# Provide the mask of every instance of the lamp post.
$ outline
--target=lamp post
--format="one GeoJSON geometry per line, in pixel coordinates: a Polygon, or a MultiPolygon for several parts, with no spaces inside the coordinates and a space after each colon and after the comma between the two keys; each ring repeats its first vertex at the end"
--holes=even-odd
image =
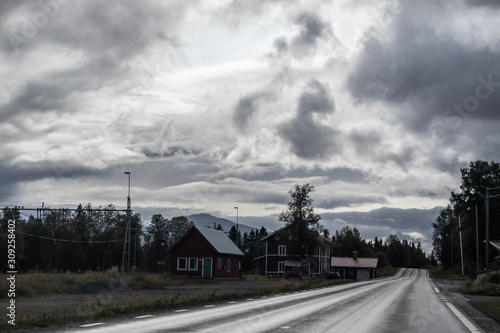
{"type": "Polygon", "coordinates": [[[122,273],[124,272],[125,264],[125,257],[127,254],[127,268],[130,268],[130,216],[131,218],[130,209],[131,204],[130,191],[130,177],[131,173],[129,172],[124,172],[124,174],[128,175],[128,186],[127,207],[127,219],[125,231],[124,247],[123,251],[122,260],[122,273]]]}
{"type": "Polygon", "coordinates": [[[237,238],[237,242],[238,246],[240,245],[239,232],[239,228],[238,215],[239,211],[238,207],[234,207],[235,210],[236,208],[237,214],[237,232],[236,236],[237,238]]]}

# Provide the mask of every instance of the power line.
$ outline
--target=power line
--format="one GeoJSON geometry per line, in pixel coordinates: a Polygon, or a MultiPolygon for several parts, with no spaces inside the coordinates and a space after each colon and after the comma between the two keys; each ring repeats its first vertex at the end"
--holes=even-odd
{"type": "Polygon", "coordinates": [[[59,239],[55,238],[47,237],[36,235],[25,233],[20,232],[19,234],[25,235],[33,237],[42,239],[51,240],[55,242],[59,242],[78,243],[83,243],[92,244],[103,243],[118,242],[122,240],[119,240],[99,241],[81,241],[73,240],[59,239]]]}

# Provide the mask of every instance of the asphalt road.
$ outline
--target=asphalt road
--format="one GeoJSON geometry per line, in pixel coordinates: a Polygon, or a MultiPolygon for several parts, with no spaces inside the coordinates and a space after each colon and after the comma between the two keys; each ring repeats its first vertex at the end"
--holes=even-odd
{"type": "Polygon", "coordinates": [[[158,314],[140,316],[118,323],[94,323],[76,328],[72,332],[122,333],[127,332],[299,332],[459,332],[481,332],[446,299],[431,282],[425,270],[405,269],[393,277],[274,296],[208,305],[203,307],[177,310],[162,315],[158,314]]]}

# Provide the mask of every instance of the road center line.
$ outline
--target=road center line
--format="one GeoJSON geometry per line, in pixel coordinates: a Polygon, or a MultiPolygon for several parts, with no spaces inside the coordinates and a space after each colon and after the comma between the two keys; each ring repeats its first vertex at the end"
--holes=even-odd
{"type": "Polygon", "coordinates": [[[153,315],[141,315],[143,316],[138,316],[134,318],[136,319],[140,319],[144,318],[153,317],[153,315]]]}

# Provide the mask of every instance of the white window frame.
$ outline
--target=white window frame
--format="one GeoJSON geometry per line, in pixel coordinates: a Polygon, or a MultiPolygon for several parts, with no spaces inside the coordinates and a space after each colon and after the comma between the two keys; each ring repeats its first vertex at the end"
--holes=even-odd
{"type": "Polygon", "coordinates": [[[282,256],[286,256],[286,245],[278,245],[278,255],[282,256]]]}
{"type": "Polygon", "coordinates": [[[190,257],[188,260],[188,270],[191,271],[197,271],[198,269],[198,258],[190,257]],[[191,267],[191,263],[194,262],[195,264],[193,268],[191,267]]]}
{"type": "Polygon", "coordinates": [[[278,273],[284,273],[285,271],[285,262],[283,261],[279,261],[278,264],[278,273]]]}
{"type": "Polygon", "coordinates": [[[177,260],[177,270],[179,271],[183,271],[187,270],[188,266],[188,261],[186,257],[178,257],[177,260]],[[184,268],[183,268],[180,266],[181,260],[184,260],[184,268]]]}

